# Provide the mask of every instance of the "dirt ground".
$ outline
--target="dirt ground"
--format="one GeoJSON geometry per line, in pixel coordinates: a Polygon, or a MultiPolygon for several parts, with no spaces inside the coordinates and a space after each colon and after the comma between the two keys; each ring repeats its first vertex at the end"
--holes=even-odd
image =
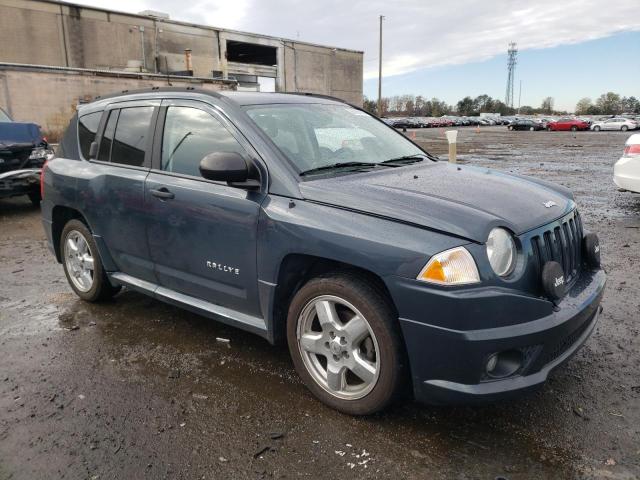
{"type": "MultiPolygon", "coordinates": [[[[612,166],[622,152],[625,133],[508,132],[505,127],[460,128],[458,152],[460,161],[535,176],[562,184],[574,190],[585,225],[600,234],[604,266],[609,275],[600,324],[583,349],[539,391],[520,400],[479,407],[429,407],[407,402],[371,418],[350,418],[323,406],[308,393],[297,378],[284,347],[272,347],[256,336],[218,324],[127,290],[108,303],[96,305],[81,302],[68,288],[63,272],[46,247],[38,210],[22,199],[0,201],[0,479],[84,479],[345,478],[496,479],[587,478],[630,479],[640,475],[640,196],[617,191],[612,182],[612,166]],[[217,342],[217,336],[231,340],[228,344],[217,342]]],[[[415,139],[439,155],[448,149],[441,129],[417,130],[415,139]]]]}

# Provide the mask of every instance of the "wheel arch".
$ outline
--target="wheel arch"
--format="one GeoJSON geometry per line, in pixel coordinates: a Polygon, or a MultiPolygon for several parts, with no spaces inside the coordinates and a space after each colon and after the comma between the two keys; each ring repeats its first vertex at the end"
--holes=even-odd
{"type": "Polygon", "coordinates": [[[352,275],[368,280],[380,293],[388,303],[397,318],[398,311],[390,292],[382,278],[372,271],[356,265],[328,258],[306,254],[291,253],[285,256],[280,263],[272,306],[272,337],[275,343],[283,343],[286,338],[286,323],[289,307],[293,298],[303,285],[310,280],[324,275],[342,273],[346,275],[352,275]]]}
{"type": "Polygon", "coordinates": [[[85,224],[90,231],[92,231],[82,213],[76,209],[65,206],[57,205],[53,207],[51,216],[52,222],[52,239],[55,255],[58,262],[62,263],[62,257],[60,241],[62,232],[66,224],[71,220],[75,219],[80,221],[85,224]]]}

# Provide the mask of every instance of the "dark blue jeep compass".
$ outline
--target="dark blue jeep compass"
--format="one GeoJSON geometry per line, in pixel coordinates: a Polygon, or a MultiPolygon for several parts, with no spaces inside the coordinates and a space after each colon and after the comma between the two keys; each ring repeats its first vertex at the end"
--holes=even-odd
{"type": "Polygon", "coordinates": [[[370,414],[388,405],[410,381],[416,398],[433,404],[493,400],[532,389],[579,349],[595,328],[605,282],[596,235],[586,234],[571,192],[558,185],[481,168],[449,164],[434,157],[370,114],[334,99],[307,95],[211,92],[188,89],[157,89],[102,98],[79,108],[62,140],[57,157],[47,163],[43,176],[43,221],[50,245],[75,292],[87,302],[110,298],[123,286],[260,335],[274,343],[286,339],[296,369],[312,393],[331,407],[352,414],[370,414]]]}

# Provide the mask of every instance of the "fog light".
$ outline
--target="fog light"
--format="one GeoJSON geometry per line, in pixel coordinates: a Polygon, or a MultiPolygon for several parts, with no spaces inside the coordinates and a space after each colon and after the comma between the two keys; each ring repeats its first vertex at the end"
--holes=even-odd
{"type": "Polygon", "coordinates": [[[518,350],[508,350],[491,355],[488,359],[485,367],[486,373],[490,378],[499,379],[508,377],[516,373],[521,368],[523,360],[522,353],[518,350]]]}
{"type": "Polygon", "coordinates": [[[488,360],[486,366],[486,370],[487,374],[491,375],[491,374],[494,370],[497,364],[498,360],[498,356],[497,354],[493,354],[488,360]]]}

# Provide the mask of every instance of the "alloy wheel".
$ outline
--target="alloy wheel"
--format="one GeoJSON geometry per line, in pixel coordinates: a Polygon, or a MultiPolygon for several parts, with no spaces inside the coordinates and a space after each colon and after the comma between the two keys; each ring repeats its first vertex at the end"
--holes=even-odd
{"type": "Polygon", "coordinates": [[[76,230],[72,230],[66,237],[64,245],[64,253],[65,265],[71,281],[76,288],[82,292],[87,292],[92,288],[94,280],[94,258],[88,243],[84,236],[76,230]]]}
{"type": "Polygon", "coordinates": [[[298,319],[297,330],[298,347],[305,367],[316,383],[333,396],[341,399],[352,400],[363,398],[375,387],[380,373],[379,347],[374,333],[366,318],[351,304],[338,296],[324,295],[312,299],[303,309],[298,319]]]}

